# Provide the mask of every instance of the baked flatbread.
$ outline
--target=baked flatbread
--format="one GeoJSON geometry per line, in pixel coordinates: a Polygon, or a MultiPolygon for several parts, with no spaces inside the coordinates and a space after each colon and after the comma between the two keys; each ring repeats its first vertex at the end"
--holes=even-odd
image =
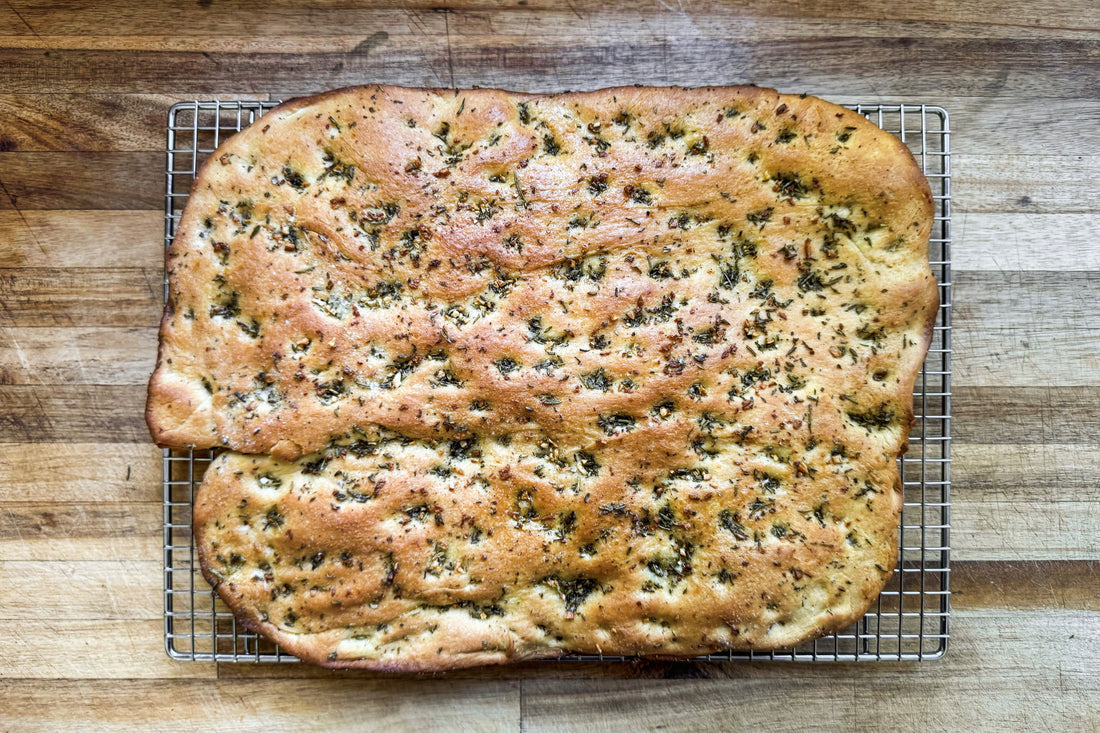
{"type": "Polygon", "coordinates": [[[716,650],[783,648],[852,623],[877,596],[895,564],[901,488],[895,461],[907,442],[913,384],[930,342],[938,291],[926,257],[933,210],[928,186],[905,145],[856,114],[823,101],[754,88],[663,89],[629,88],[548,96],[363,87],[283,105],[220,147],[199,174],[167,261],[171,288],[148,408],[149,427],[161,445],[230,448],[211,467],[196,499],[195,528],[204,573],[242,620],[300,657],[327,665],[426,670],[577,652],[689,655],[716,650]]]}

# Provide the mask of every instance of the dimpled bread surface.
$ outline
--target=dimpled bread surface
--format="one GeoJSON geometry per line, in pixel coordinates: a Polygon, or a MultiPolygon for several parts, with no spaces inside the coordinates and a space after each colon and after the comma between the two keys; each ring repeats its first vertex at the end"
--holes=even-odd
{"type": "Polygon", "coordinates": [[[896,565],[901,488],[896,460],[908,442],[914,383],[930,341],[939,298],[926,251],[934,213],[928,185],[905,145],[854,113],[819,99],[756,88],[625,88],[541,96],[490,90],[425,90],[375,86],[346,89],[282,105],[224,143],[201,168],[167,259],[170,288],[146,413],[161,446],[225,448],[209,468],[195,500],[195,535],[204,574],[242,622],[301,658],[334,667],[434,670],[576,653],[685,656],[721,650],[781,649],[845,627],[865,613],[896,565]]]}

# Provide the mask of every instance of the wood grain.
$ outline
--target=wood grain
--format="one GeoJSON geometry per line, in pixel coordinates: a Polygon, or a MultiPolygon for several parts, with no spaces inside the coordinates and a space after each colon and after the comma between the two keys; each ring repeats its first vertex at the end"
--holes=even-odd
{"type": "Polygon", "coordinates": [[[34,267],[0,269],[0,325],[10,327],[76,327],[87,326],[156,327],[162,315],[163,267],[154,264],[146,268],[91,268],[69,269],[34,267]]]}
{"type": "Polygon", "coordinates": [[[53,682],[42,680],[0,681],[0,693],[8,702],[4,725],[8,731],[72,731],[74,709],[96,723],[96,730],[106,733],[147,732],[152,718],[192,730],[234,733],[244,730],[331,731],[366,730],[468,731],[472,733],[491,733],[520,730],[519,683],[510,681],[392,680],[346,680],[230,680],[160,681],[98,680],[53,682]],[[57,700],[77,701],[61,707],[57,700]]]}
{"type": "Polygon", "coordinates": [[[1058,444],[1090,445],[1095,443],[1100,429],[1100,386],[1070,388],[1018,386],[974,387],[955,386],[954,391],[952,429],[955,443],[988,443],[991,437],[1002,443],[1023,445],[1058,444]]]}
{"type": "MultiPolygon", "coordinates": [[[[952,450],[954,462],[954,480],[980,504],[1025,500],[1040,504],[1054,504],[1067,501],[1100,501],[1100,443],[1080,444],[1060,444],[966,443],[956,440],[952,450]]],[[[990,433],[989,438],[999,437],[990,433]]]]}
{"type": "Polygon", "coordinates": [[[1073,156],[1085,151],[1094,151],[1100,143],[1100,106],[1090,100],[1070,97],[1052,104],[1047,100],[1024,98],[1014,95],[1003,95],[996,97],[966,97],[942,99],[938,102],[948,110],[952,122],[954,150],[974,155],[1073,156]]]}
{"type": "Polygon", "coordinates": [[[626,42],[653,36],[688,40],[737,37],[773,41],[795,38],[898,38],[911,39],[980,37],[984,38],[1015,39],[1055,37],[1095,38],[1096,19],[1076,19],[1056,29],[1041,23],[1007,23],[973,10],[942,7],[942,16],[892,6],[888,12],[870,2],[851,4],[836,0],[824,3],[800,2],[707,3],[703,0],[678,0],[675,4],[661,1],[601,3],[595,0],[584,0],[563,6],[550,4],[537,14],[524,7],[502,8],[491,14],[448,5],[448,26],[452,36],[543,37],[571,43],[576,36],[577,12],[583,12],[586,20],[601,23],[608,37],[626,42]],[[954,22],[943,22],[948,15],[958,19],[954,22]]]}
{"type": "Polygon", "coordinates": [[[36,328],[0,328],[0,384],[25,385],[62,384],[131,385],[144,383],[152,370],[156,356],[157,335],[155,327],[135,328],[62,328],[40,327],[36,328]]]}
{"type": "MultiPolygon", "coordinates": [[[[392,21],[383,26],[341,27],[330,34],[319,35],[313,26],[292,35],[276,35],[270,28],[254,35],[202,35],[147,33],[136,35],[47,35],[0,38],[4,48],[30,50],[83,50],[123,52],[142,51],[214,53],[270,53],[276,46],[283,53],[340,53],[352,55],[375,52],[384,53],[394,45],[423,43],[430,34],[462,36],[494,36],[497,28],[519,37],[568,38],[571,14],[566,10],[535,15],[525,11],[465,12],[450,9],[415,13],[409,30],[392,21]]],[[[695,21],[680,15],[635,15],[633,25],[614,13],[600,13],[591,20],[615,27],[615,37],[624,43],[656,36],[682,33],[691,36],[713,36],[751,29],[756,39],[769,41],[819,38],[833,33],[858,38],[957,39],[979,37],[1003,40],[1038,40],[1074,37],[1084,41],[1095,39],[1095,32],[1013,25],[984,26],[979,24],[946,25],[928,21],[902,21],[893,19],[838,21],[834,19],[765,18],[745,15],[718,18],[714,31],[699,27],[695,21]]]]}
{"type": "MultiPolygon", "coordinates": [[[[1096,530],[1100,517],[1100,444],[1067,445],[1063,444],[963,443],[957,440],[952,450],[956,502],[952,518],[955,557],[973,560],[1099,559],[1100,555],[1100,535],[1096,530]]],[[[1081,587],[1095,596],[1093,585],[1085,583],[1081,587]]],[[[990,439],[996,438],[995,427],[990,426],[990,439]]]]}
{"type": "Polygon", "coordinates": [[[910,94],[961,96],[995,96],[1010,88],[1014,94],[1053,98],[1095,95],[1100,89],[1096,41],[1061,39],[937,39],[906,40],[844,37],[777,40],[742,39],[728,36],[682,38],[686,43],[670,45],[658,34],[636,39],[608,35],[563,47],[556,39],[537,36],[423,35],[419,43],[387,45],[384,53],[254,53],[131,51],[123,55],[109,51],[0,49],[0,68],[11,69],[0,81],[0,94],[35,93],[39,78],[55,79],[54,93],[221,93],[232,91],[255,93],[294,94],[377,80],[416,86],[514,86],[519,76],[531,92],[636,83],[701,85],[739,82],[782,87],[786,90],[879,97],[885,89],[910,94]],[[861,54],[877,59],[858,76],[846,75],[850,58],[861,54]],[[626,41],[630,43],[630,53],[617,52],[626,41]],[[593,64],[599,67],[598,81],[593,83],[593,64]],[[1014,64],[1003,65],[1006,54],[1013,55],[1014,64]],[[790,88],[796,78],[802,89],[790,88]]]}
{"type": "Polygon", "coordinates": [[[144,418],[145,387],[140,385],[128,386],[6,386],[0,385],[0,443],[53,442],[59,443],[82,442],[106,442],[145,443],[150,440],[144,418]]]}
{"type": "MultiPolygon", "coordinates": [[[[864,24],[872,28],[893,23],[901,27],[925,24],[937,28],[940,34],[951,34],[961,27],[979,27],[988,34],[1021,33],[1048,28],[1061,34],[1098,29],[1096,19],[1073,0],[1048,1],[1033,5],[1023,16],[1010,0],[973,7],[942,0],[917,6],[895,6],[888,12],[874,1],[844,2],[840,0],[818,3],[763,0],[746,6],[713,4],[699,0],[680,0],[674,4],[658,0],[597,2],[593,0],[576,0],[565,7],[553,0],[528,0],[504,3],[480,0],[447,3],[445,8],[432,0],[413,2],[373,2],[370,8],[350,7],[345,3],[308,8],[292,2],[263,3],[254,1],[241,4],[235,23],[227,23],[217,9],[200,5],[148,7],[133,1],[113,4],[111,10],[78,5],[59,15],[46,3],[15,2],[20,12],[18,25],[13,18],[12,35],[24,34],[33,27],[35,37],[95,35],[145,35],[162,33],[169,25],[182,36],[298,36],[303,26],[320,35],[346,33],[352,28],[386,27],[391,33],[442,32],[443,14],[459,20],[465,18],[492,18],[495,32],[503,32],[509,16],[536,22],[545,18],[570,18],[574,22],[551,25],[561,37],[574,41],[579,34],[575,20],[594,17],[616,21],[625,28],[635,19],[691,22],[704,16],[714,24],[797,21],[826,26],[817,35],[825,35],[834,23],[850,32],[864,24]]],[[[753,36],[766,32],[752,27],[753,36]]]]}
{"type": "Polygon", "coordinates": [[[231,23],[227,23],[225,14],[215,7],[173,3],[149,5],[135,1],[114,3],[109,7],[70,3],[64,14],[56,12],[56,6],[49,3],[14,2],[21,17],[34,28],[36,36],[57,36],[106,35],[139,36],[163,34],[169,28],[183,36],[292,36],[306,27],[318,35],[346,33],[351,28],[385,27],[390,34],[444,32],[443,14],[431,12],[432,3],[373,3],[374,7],[358,8],[348,3],[331,4],[327,7],[308,7],[298,3],[284,1],[271,3],[252,0],[241,4],[231,23]]]}
{"type": "Polygon", "coordinates": [[[1094,301],[1100,288],[1100,216],[1094,183],[1100,176],[1100,15],[1088,0],[879,2],[875,0],[755,0],[748,4],[695,0],[495,0],[341,2],[288,0],[170,3],[9,0],[0,3],[0,700],[0,731],[333,729],[609,730],[1030,730],[1100,730],[1100,612],[1095,595],[1100,561],[1100,323],[1094,301]],[[171,661],[163,651],[161,461],[143,423],[144,391],[161,307],[165,113],[175,100],[282,96],[372,81],[418,85],[477,85],[544,91],[626,84],[756,83],[846,101],[942,104],[951,113],[953,246],[952,646],[945,659],[924,664],[802,665],[668,663],[545,664],[466,671],[438,680],[326,671],[300,665],[193,664],[171,661]]]}
{"type": "Polygon", "coordinates": [[[601,66],[601,85],[638,83],[701,85],[739,82],[778,87],[791,92],[810,90],[823,95],[845,94],[876,99],[889,92],[916,95],[995,96],[1010,88],[1015,94],[1045,97],[1064,97],[1090,93],[1079,86],[1090,78],[1087,70],[1095,63],[1096,44],[1088,41],[1049,42],[1040,40],[956,39],[907,39],[851,38],[744,41],[735,35],[716,38],[688,37],[689,44],[669,46],[658,33],[649,43],[634,43],[629,54],[616,53],[615,38],[564,50],[551,39],[494,37],[492,42],[477,43],[477,37],[451,38],[455,85],[507,86],[516,68],[520,73],[543,76],[533,91],[591,86],[591,63],[601,66]],[[1001,63],[1006,52],[1026,57],[1051,58],[1052,63],[1023,74],[1001,63]],[[846,74],[850,69],[847,58],[863,55],[877,59],[856,75],[846,74]],[[1060,76],[1070,58],[1061,54],[1075,54],[1085,74],[1060,76]]]}
{"type": "Polygon", "coordinates": [[[0,247],[0,268],[33,268],[47,265],[59,268],[131,268],[137,265],[163,270],[163,235],[164,221],[162,211],[36,210],[0,210],[0,242],[11,243],[16,246],[0,247]]]}
{"type": "MultiPolygon", "coordinates": [[[[1055,317],[1042,315],[1045,310],[1019,324],[990,326],[987,330],[960,330],[954,342],[955,350],[954,367],[955,385],[991,386],[999,384],[1022,384],[1063,387],[1095,385],[1100,357],[1096,345],[1100,339],[1100,329],[1074,323],[1055,317]],[[1060,362],[1058,370],[1050,368],[1055,357],[1060,362]],[[1055,323],[1043,326],[1043,318],[1051,318],[1055,323]]],[[[986,312],[985,322],[998,321],[997,317],[986,312]]],[[[1053,303],[1043,306],[1053,310],[1053,303]]]]}
{"type": "Polygon", "coordinates": [[[1017,562],[958,562],[952,566],[952,604],[955,609],[977,609],[1001,607],[1017,610],[1038,610],[1049,608],[1100,611],[1100,601],[1095,592],[1100,576],[1100,561],[1035,561],[1029,560],[1017,562]]]}
{"type": "Polygon", "coordinates": [[[163,512],[160,503],[132,503],[58,504],[46,502],[25,501],[21,502],[5,502],[0,508],[0,556],[6,562],[24,560],[59,562],[96,561],[143,558],[149,560],[161,557],[163,512]]]}
{"type": "Polygon", "coordinates": [[[8,36],[17,37],[17,34],[31,34],[33,31],[10,5],[0,7],[0,36],[8,36]]]}
{"type": "Polygon", "coordinates": [[[452,86],[445,40],[442,36],[429,36],[430,46],[397,46],[384,55],[328,53],[299,54],[132,51],[123,55],[111,51],[71,50],[44,51],[0,48],[0,68],[12,69],[0,81],[0,93],[34,93],[37,78],[50,77],[60,80],[54,91],[60,93],[143,93],[208,94],[212,93],[285,94],[339,87],[374,79],[413,86],[452,86]]]}
{"type": "Polygon", "coordinates": [[[163,209],[165,154],[138,152],[8,152],[0,155],[0,182],[3,186],[0,209],[163,209]]]}
{"type": "MultiPolygon", "coordinates": [[[[348,54],[385,53],[393,46],[422,44],[432,36],[487,36],[538,37],[567,41],[575,31],[576,15],[567,8],[550,8],[535,14],[526,9],[496,8],[493,13],[447,8],[384,14],[385,21],[350,24],[342,19],[328,34],[320,31],[316,8],[311,11],[314,18],[305,26],[264,27],[250,35],[187,34],[165,34],[161,28],[130,34],[2,36],[4,47],[14,49],[63,50],[269,53],[276,47],[283,53],[338,52],[348,54]]],[[[731,33],[751,33],[755,39],[771,41],[839,36],[854,38],[956,39],[979,37],[1003,40],[1035,40],[1072,38],[1095,41],[1096,30],[1042,27],[1037,25],[964,23],[950,24],[926,20],[904,20],[894,17],[841,20],[837,17],[773,17],[727,8],[725,14],[714,13],[703,26],[686,13],[648,13],[633,7],[634,14],[599,6],[589,15],[590,20],[612,30],[614,37],[624,44],[662,36],[729,37],[731,33]]]]}
{"type": "Polygon", "coordinates": [[[0,118],[5,120],[4,130],[0,136],[0,151],[8,152],[75,151],[157,151],[163,149],[165,138],[163,127],[168,108],[181,98],[155,94],[136,95],[31,94],[27,95],[0,95],[0,118]]]}
{"type": "Polygon", "coordinates": [[[146,441],[132,443],[0,443],[0,508],[7,502],[46,502],[54,505],[140,502],[151,503],[161,501],[161,451],[146,441]]]}

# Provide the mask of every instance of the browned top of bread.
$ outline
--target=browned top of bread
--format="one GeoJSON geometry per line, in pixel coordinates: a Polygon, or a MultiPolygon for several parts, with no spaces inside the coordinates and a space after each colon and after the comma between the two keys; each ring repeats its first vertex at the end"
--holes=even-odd
{"type": "Polygon", "coordinates": [[[147,413],[153,434],[164,445],[232,448],[212,468],[197,499],[196,529],[207,575],[241,616],[303,657],[337,665],[429,669],[572,651],[691,654],[721,647],[776,648],[846,625],[864,611],[894,566],[900,488],[895,461],[907,440],[913,382],[928,346],[938,297],[925,252],[932,216],[930,190],[905,146],[855,114],[824,101],[753,88],[668,89],[630,88],[546,96],[369,87],[345,90],[282,106],[222,146],[202,170],[169,255],[170,293],[147,413]]]}

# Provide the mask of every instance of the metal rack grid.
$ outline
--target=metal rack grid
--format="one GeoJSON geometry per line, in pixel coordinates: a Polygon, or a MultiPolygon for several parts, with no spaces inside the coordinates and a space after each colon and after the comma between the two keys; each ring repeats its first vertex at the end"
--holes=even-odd
{"type": "MultiPolygon", "coordinates": [[[[877,602],[862,619],[843,631],[789,650],[763,653],[729,652],[699,658],[706,661],[754,660],[787,661],[898,661],[935,659],[945,654],[949,637],[951,341],[951,247],[950,130],[948,113],[940,107],[924,105],[848,105],[909,145],[933,188],[935,222],[930,243],[930,263],[940,285],[940,306],[931,347],[914,391],[915,422],[907,454],[898,460],[905,494],[899,533],[901,551],[897,568],[877,602]]],[[[207,450],[163,451],[164,610],[166,651],[174,659],[200,661],[297,662],[273,643],[242,628],[201,576],[192,539],[191,518],[193,495],[216,451],[207,450]]],[[[173,105],[168,115],[165,220],[165,245],[170,244],[198,168],[223,139],[249,125],[276,105],[276,101],[196,101],[173,105]]],[[[569,660],[624,660],[620,657],[576,655],[569,660]]]]}

